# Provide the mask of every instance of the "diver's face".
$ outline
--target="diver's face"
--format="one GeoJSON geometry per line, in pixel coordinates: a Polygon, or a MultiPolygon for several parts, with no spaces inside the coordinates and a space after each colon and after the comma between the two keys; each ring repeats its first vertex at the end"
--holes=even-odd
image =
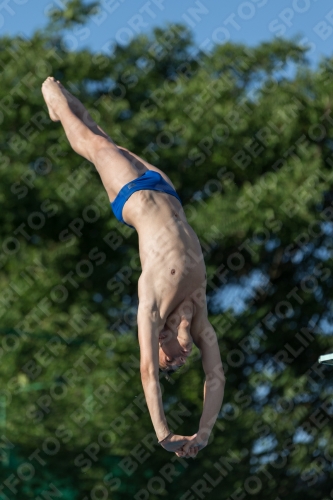
{"type": "Polygon", "coordinates": [[[159,360],[159,365],[162,370],[171,369],[176,369],[181,366],[185,364],[187,357],[190,355],[192,348],[186,349],[182,346],[176,338],[172,336],[170,331],[163,331],[160,337],[159,360]]]}

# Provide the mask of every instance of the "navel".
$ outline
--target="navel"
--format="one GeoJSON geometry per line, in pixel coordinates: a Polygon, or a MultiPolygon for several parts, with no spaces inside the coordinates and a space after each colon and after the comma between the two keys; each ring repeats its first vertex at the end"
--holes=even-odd
{"type": "Polygon", "coordinates": [[[175,273],[175,269],[171,269],[171,274],[174,275],[175,273]]]}

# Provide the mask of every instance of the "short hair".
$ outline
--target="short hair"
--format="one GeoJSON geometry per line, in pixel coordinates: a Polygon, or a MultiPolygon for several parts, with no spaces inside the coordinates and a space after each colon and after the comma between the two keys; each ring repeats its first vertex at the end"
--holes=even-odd
{"type": "Polygon", "coordinates": [[[169,376],[175,371],[171,369],[165,369],[159,368],[159,370],[160,372],[169,376]]]}
{"type": "Polygon", "coordinates": [[[180,368],[182,367],[177,367],[177,369],[173,370],[175,369],[168,369],[164,370],[160,368],[159,367],[159,371],[165,375],[166,380],[170,381],[170,376],[180,368]]]}

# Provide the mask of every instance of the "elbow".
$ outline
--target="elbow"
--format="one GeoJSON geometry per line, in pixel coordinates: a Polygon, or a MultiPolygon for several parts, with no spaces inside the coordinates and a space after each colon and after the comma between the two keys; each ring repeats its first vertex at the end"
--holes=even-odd
{"type": "Polygon", "coordinates": [[[143,365],[145,366],[140,366],[140,368],[141,380],[144,381],[145,380],[158,379],[158,373],[154,367],[153,366],[149,366],[143,365]]]}
{"type": "Polygon", "coordinates": [[[223,369],[221,372],[217,373],[215,371],[211,372],[206,372],[205,375],[206,381],[208,385],[214,385],[216,386],[217,384],[224,387],[226,382],[226,378],[224,374],[224,373],[223,369]]]}

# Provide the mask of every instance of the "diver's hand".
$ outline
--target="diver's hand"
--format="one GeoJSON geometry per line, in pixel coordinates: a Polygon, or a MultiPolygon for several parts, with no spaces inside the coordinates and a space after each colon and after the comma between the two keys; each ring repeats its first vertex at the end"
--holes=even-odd
{"type": "Polygon", "coordinates": [[[183,446],[187,442],[187,438],[186,436],[176,435],[172,433],[171,433],[169,437],[167,438],[162,442],[159,444],[166,450],[172,452],[174,452],[183,446]]]}
{"type": "Polygon", "coordinates": [[[208,439],[207,434],[201,436],[199,432],[192,436],[186,437],[188,441],[175,452],[177,456],[184,458],[195,458],[198,452],[202,449],[208,445],[208,439]]]}

